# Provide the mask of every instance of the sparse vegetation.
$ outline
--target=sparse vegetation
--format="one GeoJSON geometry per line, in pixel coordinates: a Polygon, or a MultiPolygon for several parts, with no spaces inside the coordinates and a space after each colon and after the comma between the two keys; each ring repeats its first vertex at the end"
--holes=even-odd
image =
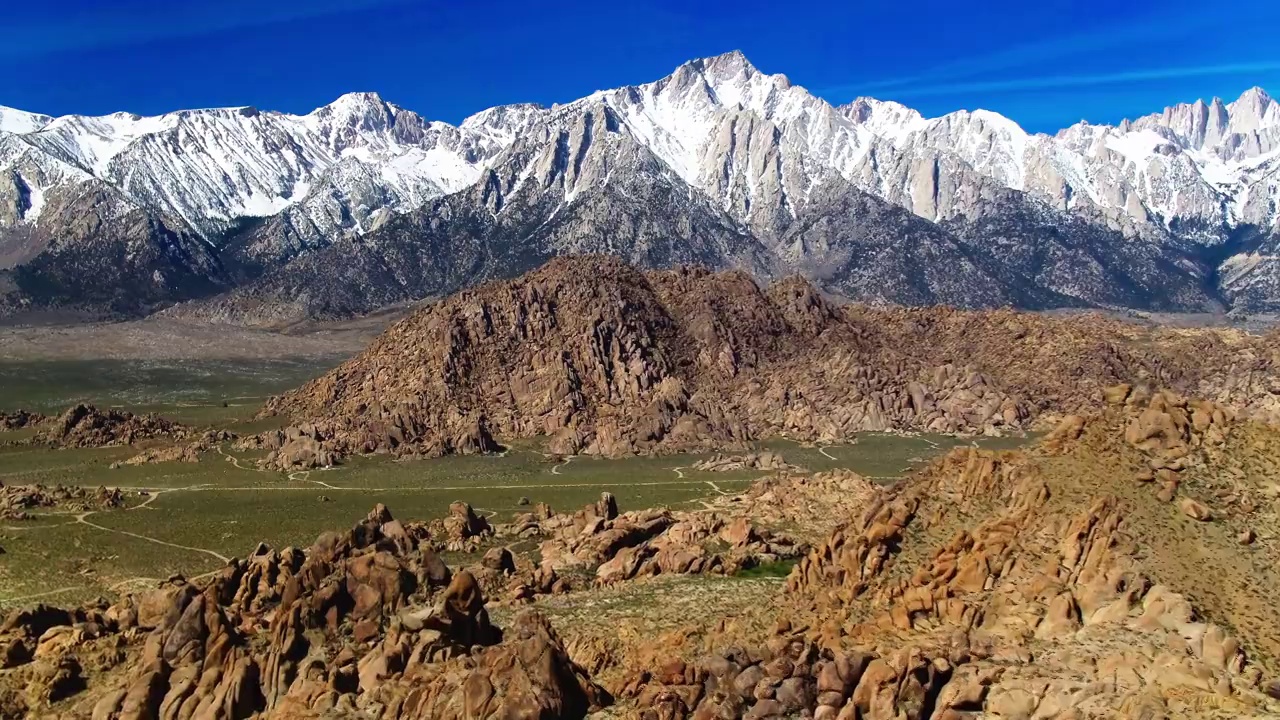
{"type": "MultiPolygon", "coordinates": [[[[178,547],[198,548],[227,557],[242,554],[261,540],[276,547],[309,545],[321,531],[352,524],[379,501],[395,509],[398,517],[424,519],[443,516],[453,501],[467,501],[481,513],[501,519],[526,509],[521,498],[565,512],[595,501],[603,490],[614,493],[623,509],[695,506],[713,495],[738,492],[763,473],[757,471],[701,472],[688,468],[699,456],[639,457],[619,460],[579,457],[567,464],[544,454],[540,441],[516,441],[501,456],[465,456],[398,462],[386,456],[354,457],[335,469],[288,474],[256,469],[262,453],[235,451],[228,444],[192,463],[176,462],[110,467],[138,453],[131,447],[50,449],[16,443],[28,437],[28,429],[0,434],[0,482],[12,485],[38,484],[121,487],[129,509],[95,513],[86,519],[105,530],[78,522],[75,515],[36,512],[34,520],[6,521],[0,528],[0,545],[8,551],[0,577],[0,605],[46,593],[61,603],[116,594],[132,583],[180,572],[190,575],[211,571],[221,564],[212,554],[178,547]]],[[[231,403],[232,415],[221,415],[220,400],[244,382],[255,394],[275,390],[306,372],[306,363],[237,366],[233,364],[197,367],[184,374],[176,369],[108,364],[96,377],[82,365],[53,365],[24,385],[20,401],[46,412],[57,412],[58,403],[78,398],[95,402],[132,401],[161,415],[248,432],[279,423],[275,420],[248,421],[257,405],[231,403]],[[218,377],[216,367],[227,369],[228,376],[218,377]]],[[[791,463],[815,470],[847,467],[875,477],[897,477],[912,467],[911,458],[928,457],[966,439],[867,434],[855,444],[817,448],[779,440],[766,445],[791,463]]],[[[10,377],[33,371],[31,365],[0,364],[0,373],[10,377]]],[[[783,567],[750,570],[747,577],[776,577],[783,567]]]]}
{"type": "Polygon", "coordinates": [[[751,579],[762,578],[784,578],[788,576],[796,564],[796,560],[782,560],[777,562],[763,563],[749,568],[745,568],[734,575],[734,577],[751,579]]]}

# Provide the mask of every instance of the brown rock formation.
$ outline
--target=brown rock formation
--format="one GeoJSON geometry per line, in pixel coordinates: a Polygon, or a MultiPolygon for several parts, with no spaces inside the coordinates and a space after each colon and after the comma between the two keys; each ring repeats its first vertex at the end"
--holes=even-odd
{"type": "Polygon", "coordinates": [[[0,627],[0,707],[3,716],[158,717],[579,718],[619,697],[611,716],[659,720],[811,717],[815,720],[961,720],[965,718],[1207,718],[1280,716],[1280,537],[1280,431],[1221,406],[1132,386],[1097,392],[1101,409],[1069,416],[1037,446],[1019,451],[954,450],[913,477],[883,488],[848,472],[771,474],[737,497],[721,496],[702,510],[620,510],[610,494],[570,515],[540,505],[506,523],[491,523],[463,503],[432,523],[401,522],[381,505],[345,533],[325,533],[307,550],[259,548],[200,581],[170,580],[148,593],[70,610],[39,606],[12,613],[0,627]],[[716,588],[722,594],[751,579],[709,577],[754,562],[801,555],[787,580],[740,608],[741,617],[682,617],[683,628],[636,637],[599,618],[618,642],[601,643],[551,612],[557,604],[579,607],[578,624],[625,603],[621,590],[716,588]],[[496,592],[532,607],[494,623],[485,598],[496,592]],[[485,552],[474,566],[452,572],[435,551],[453,548],[485,552]],[[1157,498],[1157,478],[1176,484],[1176,503],[1157,498]],[[538,565],[525,554],[536,543],[538,565]],[[610,678],[608,691],[591,678],[610,678]]]}
{"type": "MultiPolygon", "coordinates": [[[[1280,477],[1280,438],[1276,431],[1166,392],[1133,395],[1128,389],[1108,392],[1109,407],[1100,414],[1068,419],[1037,449],[1025,452],[954,451],[919,476],[885,493],[803,558],[788,580],[786,607],[772,639],[695,661],[638,672],[620,691],[647,718],[727,717],[936,718],[1274,717],[1280,708],[1267,694],[1280,668],[1280,635],[1271,619],[1280,611],[1275,545],[1242,550],[1236,535],[1275,513],[1280,500],[1268,490],[1280,477]],[[1191,523],[1131,478],[1134,468],[1168,464],[1174,449],[1182,449],[1181,489],[1224,499],[1230,511],[1212,523],[1191,523]]],[[[1182,505],[1198,520],[1203,502],[1186,496],[1182,505]]]]}
{"type": "Polygon", "coordinates": [[[12,613],[0,628],[0,645],[7,670],[0,671],[0,708],[10,717],[59,713],[71,717],[118,718],[243,718],[258,714],[279,717],[313,717],[332,712],[382,718],[501,717],[581,717],[610,698],[573,664],[553,629],[535,613],[520,617],[505,634],[490,623],[482,590],[470,572],[449,573],[425,544],[425,526],[397,522],[382,505],[347,533],[325,533],[308,550],[257,548],[248,558],[233,561],[211,578],[195,584],[177,577],[142,595],[70,611],[42,606],[12,613]]]}
{"type": "Polygon", "coordinates": [[[39,508],[56,508],[73,511],[96,510],[121,507],[125,504],[122,492],[117,488],[99,487],[96,491],[77,486],[9,485],[0,484],[0,518],[12,520],[29,519],[28,510],[39,508]]]}
{"type": "Polygon", "coordinates": [[[137,415],[130,412],[116,409],[102,410],[92,405],[82,403],[71,407],[57,417],[43,424],[43,429],[32,442],[57,447],[97,447],[127,445],[143,440],[162,438],[177,440],[187,439],[193,434],[188,428],[153,414],[137,415]]]}
{"type": "Polygon", "coordinates": [[[112,464],[112,468],[116,467],[169,462],[184,462],[191,463],[198,462],[201,455],[217,447],[222,443],[236,439],[236,435],[227,431],[210,430],[205,432],[198,440],[188,443],[147,448],[131,458],[112,464]]]}
{"type": "Polygon", "coordinates": [[[46,421],[46,416],[38,413],[34,413],[24,410],[19,410],[12,413],[0,412],[0,431],[5,431],[19,429],[36,426],[46,421]]]}
{"type": "Polygon", "coordinates": [[[663,574],[731,574],[745,568],[799,557],[806,549],[804,544],[785,534],[758,527],[745,515],[722,510],[674,511],[662,508],[620,513],[613,496],[605,492],[600,501],[571,514],[558,514],[544,507],[532,513],[520,513],[509,523],[496,527],[498,536],[539,541],[540,565],[511,592],[514,599],[527,600],[538,594],[563,591],[556,574],[572,568],[592,572],[597,586],[663,574]]]}
{"type": "Polygon", "coordinates": [[[321,445],[337,453],[388,451],[404,454],[479,452],[495,447],[491,437],[549,436],[553,453],[616,455],[695,449],[724,449],[779,435],[811,441],[849,438],[858,431],[892,429],[982,433],[1018,430],[1042,413],[1064,413],[1097,406],[1100,388],[1120,382],[1153,382],[1258,413],[1280,410],[1276,337],[1256,338],[1232,331],[1160,331],[1097,316],[1052,317],[1001,311],[963,312],[945,308],[889,310],[834,306],[803,281],[789,280],[762,290],[745,274],[683,269],[645,273],[605,257],[562,257],[520,278],[470,289],[423,309],[388,329],[366,352],[300,389],[270,400],[265,409],[314,425],[321,445]]]}
{"type": "Polygon", "coordinates": [[[788,471],[798,471],[803,469],[789,464],[779,454],[767,451],[736,455],[728,455],[718,454],[693,464],[691,468],[695,470],[717,472],[725,472],[739,470],[758,470],[767,472],[788,471]]]}

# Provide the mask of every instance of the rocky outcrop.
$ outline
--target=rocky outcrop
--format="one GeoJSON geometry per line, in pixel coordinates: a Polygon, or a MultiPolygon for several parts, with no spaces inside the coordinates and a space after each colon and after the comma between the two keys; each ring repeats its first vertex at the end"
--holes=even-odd
{"type": "Polygon", "coordinates": [[[269,401],[264,412],[291,415],[298,427],[331,453],[391,452],[400,455],[482,452],[497,448],[492,438],[546,436],[552,453],[606,455],[731,449],[776,436],[817,442],[852,438],[857,432],[894,430],[995,434],[1021,431],[1038,418],[1097,407],[1100,389],[1118,382],[1151,382],[1210,397],[1243,411],[1280,416],[1275,337],[1259,338],[1228,331],[1166,332],[1097,317],[1052,318],[1004,311],[980,313],[944,309],[904,310],[836,307],[804,281],[788,280],[762,290],[745,273],[681,270],[645,273],[609,258],[561,258],[519,279],[463,292],[420,310],[388,330],[363,354],[297,390],[269,401]]]}
{"type": "Polygon", "coordinates": [[[1280,433],[1273,427],[1216,403],[1132,384],[1098,391],[1094,410],[1068,415],[1042,441],[1021,450],[954,449],[906,480],[880,487],[848,471],[771,473],[738,495],[718,495],[699,510],[650,509],[624,512],[610,493],[570,515],[539,504],[503,523],[456,502],[446,517],[424,523],[400,521],[381,505],[345,532],[324,533],[307,549],[259,547],[200,581],[174,577],[149,591],[69,610],[39,606],[13,612],[0,627],[0,707],[6,716],[159,717],[578,718],[616,700],[613,716],[661,720],[794,717],[903,720],[1272,717],[1280,714],[1279,544],[1280,433]],[[724,576],[763,563],[794,567],[784,581],[724,576]],[[443,552],[475,552],[475,564],[452,570],[441,559],[443,552]],[[615,621],[640,612],[666,613],[669,603],[680,617],[645,617],[642,625],[615,621]],[[1174,504],[1156,489],[1170,476],[1176,480],[1174,504]]]}
{"type": "Polygon", "coordinates": [[[397,456],[407,458],[431,458],[454,454],[474,454],[496,452],[501,449],[481,422],[460,430],[452,437],[444,437],[434,434],[422,435],[427,430],[403,413],[385,422],[377,422],[351,433],[335,431],[329,423],[310,423],[271,431],[247,438],[237,445],[242,449],[266,449],[270,453],[258,463],[261,467],[286,471],[326,468],[340,464],[343,456],[351,452],[372,453],[394,452],[397,456]]]}
{"type": "Polygon", "coordinates": [[[4,431],[13,430],[36,426],[48,420],[44,415],[23,410],[19,410],[12,413],[0,412],[0,431],[4,431]]]}
{"type": "Polygon", "coordinates": [[[127,459],[112,464],[111,468],[157,463],[174,462],[196,463],[200,460],[201,455],[220,446],[221,444],[235,440],[237,435],[224,430],[209,430],[193,442],[189,443],[146,448],[138,454],[127,459]]]}
{"type": "Polygon", "coordinates": [[[600,501],[573,514],[556,514],[545,506],[532,513],[518,514],[510,523],[496,528],[500,536],[540,541],[538,571],[543,579],[536,578],[513,593],[519,599],[531,598],[536,587],[555,583],[555,572],[575,568],[593,571],[596,584],[606,585],[642,577],[664,574],[731,574],[742,569],[799,557],[805,546],[791,537],[756,526],[745,515],[735,517],[712,510],[686,512],[658,509],[620,513],[613,496],[605,492],[600,501]]]}
{"type": "MultiPolygon", "coordinates": [[[[1202,501],[1185,495],[1174,511],[1123,468],[1160,466],[1182,475],[1182,486],[1203,493],[1208,477],[1234,475],[1235,459],[1248,452],[1280,456],[1275,430],[1236,418],[1209,403],[1128,387],[1107,390],[1108,405],[1095,415],[1072,417],[1034,450],[1000,453],[967,448],[954,451],[908,482],[883,491],[803,558],[787,580],[786,598],[772,636],[728,651],[651,667],[633,674],[620,690],[648,718],[811,716],[815,718],[1048,718],[1269,716],[1280,711],[1270,692],[1280,657],[1273,623],[1275,574],[1266,568],[1276,549],[1267,547],[1257,559],[1242,555],[1237,527],[1274,513],[1275,498],[1252,495],[1231,501],[1229,514],[1220,519],[1202,501]],[[1187,463],[1177,470],[1165,466],[1180,449],[1187,463]],[[1216,579],[1204,578],[1204,562],[1211,556],[1216,579]]],[[[1277,473],[1269,468],[1244,484],[1268,486],[1277,473]]]]}
{"type": "Polygon", "coordinates": [[[721,494],[698,510],[651,509],[621,513],[613,494],[605,492],[598,501],[571,513],[560,513],[540,502],[531,511],[515,513],[508,521],[492,523],[463,502],[452,503],[448,516],[428,522],[431,546],[438,552],[485,553],[479,564],[469,567],[488,595],[513,603],[529,603],[541,596],[615,585],[642,578],[671,575],[731,575],[762,566],[782,566],[802,556],[809,547],[804,537],[817,537],[810,528],[829,525],[815,507],[825,505],[833,510],[864,501],[880,492],[866,480],[846,470],[810,478],[798,475],[778,476],[755,483],[745,494],[721,494]],[[508,548],[527,547],[537,545],[532,558],[508,548]],[[786,532],[770,528],[787,526],[786,532]]]}
{"type": "Polygon", "coordinates": [[[77,486],[11,485],[0,484],[0,518],[11,520],[22,520],[30,518],[29,510],[55,508],[66,511],[93,511],[121,507],[125,504],[121,489],[100,487],[95,490],[77,486]]]}
{"type": "Polygon", "coordinates": [[[193,436],[194,432],[184,426],[153,414],[139,415],[123,410],[111,409],[102,410],[93,405],[81,403],[69,408],[57,417],[48,421],[43,429],[31,442],[56,447],[99,447],[129,445],[139,441],[161,438],[180,441],[193,436]]]}
{"type": "Polygon", "coordinates": [[[608,693],[590,680],[585,671],[572,662],[564,646],[546,619],[530,611],[516,617],[501,644],[491,646],[436,667],[421,663],[407,667],[403,674],[378,687],[373,694],[384,706],[372,716],[382,718],[412,718],[424,720],[462,720],[470,718],[582,718],[591,710],[609,704],[611,699],[608,693]]]}
{"type": "Polygon", "coordinates": [[[697,462],[690,466],[693,470],[713,472],[727,472],[741,470],[757,470],[767,472],[794,471],[800,471],[804,469],[787,463],[780,454],[768,451],[739,455],[730,455],[716,454],[709,458],[697,462]]]}
{"type": "Polygon", "coordinates": [[[1016,400],[1003,394],[982,373],[930,372],[902,362],[887,366],[858,352],[857,331],[807,285],[780,285],[767,294],[743,274],[714,275],[694,270],[647,274],[605,258],[560,259],[520,280],[466,292],[420,312],[391,329],[363,355],[297,391],[269,402],[268,411],[311,420],[335,452],[391,451],[402,454],[483,451],[495,447],[490,437],[548,435],[553,453],[614,455],[739,445],[785,432],[811,437],[843,437],[855,431],[899,427],[968,430],[1021,427],[1027,418],[1016,400]],[[783,391],[782,377],[794,377],[809,393],[783,391]],[[425,347],[442,347],[444,352],[420,352],[425,347]]]}
{"type": "Polygon", "coordinates": [[[434,520],[430,524],[432,537],[439,543],[443,543],[443,549],[450,551],[474,551],[484,542],[494,537],[495,531],[486,518],[478,515],[469,503],[455,502],[450,505],[448,516],[434,520]]]}
{"type": "Polygon", "coordinates": [[[338,459],[333,451],[326,446],[325,442],[328,438],[322,432],[312,425],[302,426],[270,431],[246,438],[236,444],[239,449],[264,449],[269,451],[267,456],[258,462],[260,467],[280,470],[286,472],[331,467],[338,464],[338,459]]]}
{"type": "Polygon", "coordinates": [[[469,571],[451,573],[429,549],[425,525],[397,521],[380,505],[348,532],[323,534],[310,549],[275,551],[263,545],[200,583],[175,577],[148,592],[67,612],[44,606],[12,613],[0,628],[0,644],[7,670],[0,678],[0,700],[19,715],[59,708],[74,717],[240,718],[259,713],[281,717],[351,711],[378,718],[474,717],[478,707],[489,717],[580,717],[609,701],[609,696],[573,664],[554,630],[536,614],[523,615],[505,633],[490,622],[481,586],[469,571]]]}

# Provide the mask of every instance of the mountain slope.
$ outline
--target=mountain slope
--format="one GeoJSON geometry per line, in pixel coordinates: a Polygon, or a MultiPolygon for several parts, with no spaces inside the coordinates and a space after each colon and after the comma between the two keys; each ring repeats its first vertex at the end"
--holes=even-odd
{"type": "MultiPolygon", "coordinates": [[[[148,299],[129,312],[236,289],[183,313],[270,323],[296,316],[361,312],[520,272],[555,254],[607,251],[649,267],[696,261],[715,267],[743,267],[763,277],[800,271],[833,292],[877,302],[1050,307],[1069,305],[1212,311],[1237,301],[1253,310],[1280,304],[1261,240],[1276,234],[1280,178],[1280,106],[1257,87],[1234,101],[1181,105],[1113,127],[1078,124],[1051,136],[1029,134],[996,112],[962,111],[930,119],[900,104],[862,98],[838,109],[779,75],[763,74],[736,52],[686,63],[658,82],[602,91],[563,106],[512,105],[483,110],[456,126],[430,121],[368,93],[352,93],[303,116],[241,108],[183,111],[160,116],[47,117],[0,107],[0,270],[61,287],[95,255],[93,243],[165,245],[164,234],[146,222],[87,238],[52,207],[108,189],[129,206],[207,247],[171,253],[173,281],[153,282],[148,262],[121,268],[120,282],[150,287],[148,299]]],[[[11,296],[10,302],[102,304],[102,293],[11,296]]],[[[92,228],[114,224],[98,206],[92,228]]]]}
{"type": "Polygon", "coordinates": [[[763,288],[742,271],[709,272],[703,269],[641,270],[610,257],[564,256],[512,280],[484,283],[417,310],[382,334],[364,352],[318,379],[268,402],[264,412],[289,416],[332,453],[434,454],[483,450],[499,440],[548,435],[553,452],[619,455],[704,449],[780,437],[827,442],[869,430],[999,432],[1026,427],[1039,413],[1055,415],[1096,405],[1102,386],[1125,380],[1149,380],[1204,393],[1261,416],[1278,417],[1275,340],[1226,331],[1153,330],[1097,316],[1057,318],[1006,311],[840,307],[824,299],[814,286],[794,276],[763,288]]]}
{"type": "MultiPolygon", "coordinates": [[[[545,125],[508,148],[475,186],[388,219],[376,229],[300,255],[297,259],[265,274],[222,299],[173,310],[188,317],[273,321],[342,316],[370,311],[387,304],[446,294],[487,279],[509,277],[538,266],[553,256],[586,252],[606,252],[651,269],[693,263],[719,268],[740,267],[764,276],[771,272],[769,253],[759,242],[662,166],[649,150],[626,131],[609,108],[600,106],[580,112],[566,112],[552,125],[545,125]]],[[[229,245],[234,254],[296,237],[289,212],[248,231],[229,245]]]]}

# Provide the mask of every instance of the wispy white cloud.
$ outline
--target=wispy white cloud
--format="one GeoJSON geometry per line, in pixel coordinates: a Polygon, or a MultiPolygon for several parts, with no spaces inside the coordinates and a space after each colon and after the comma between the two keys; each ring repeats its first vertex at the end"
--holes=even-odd
{"type": "Polygon", "coordinates": [[[151,8],[131,8],[132,13],[116,3],[105,2],[88,11],[45,20],[26,20],[10,18],[0,30],[0,58],[16,59],[67,52],[126,46],[156,41],[207,36],[242,29],[254,28],[363,11],[409,3],[413,0],[308,0],[304,2],[280,0],[223,0],[219,2],[171,2],[151,8]]]}
{"type": "Polygon", "coordinates": [[[895,88],[892,92],[896,98],[952,95],[961,93],[1017,91],[1094,86],[1135,82],[1208,76],[1245,75],[1280,71],[1280,61],[1274,62],[1253,62],[1147,69],[1110,73],[1040,76],[999,80],[910,85],[895,88]]]}
{"type": "Polygon", "coordinates": [[[1166,40],[1191,32],[1194,26],[1190,20],[1165,17],[1143,22],[1130,22],[1014,45],[975,55],[956,59],[913,75],[879,80],[868,83],[862,86],[869,89],[882,89],[911,85],[922,81],[969,77],[1031,65],[1153,40],[1166,40]]]}
{"type": "Polygon", "coordinates": [[[834,96],[880,92],[898,97],[932,95],[975,90],[1010,90],[1046,87],[1065,87],[1167,77],[1188,77],[1195,74],[1227,74],[1224,70],[1212,71],[1206,66],[1199,68],[1200,72],[1186,72],[1186,68],[1092,75],[1058,76],[1056,85],[1053,78],[1015,76],[1035,68],[1043,69],[1046,64],[1077,59],[1086,59],[1111,50],[1155,44],[1168,45],[1193,39],[1208,26],[1224,22],[1221,16],[1207,15],[1199,11],[1172,13],[1162,9],[1159,13],[1143,18],[1131,18],[1082,31],[1001,47],[948,61],[911,74],[817,89],[820,94],[834,96]],[[1166,72],[1182,74],[1140,76],[1143,72],[1154,73],[1166,72]]]}

